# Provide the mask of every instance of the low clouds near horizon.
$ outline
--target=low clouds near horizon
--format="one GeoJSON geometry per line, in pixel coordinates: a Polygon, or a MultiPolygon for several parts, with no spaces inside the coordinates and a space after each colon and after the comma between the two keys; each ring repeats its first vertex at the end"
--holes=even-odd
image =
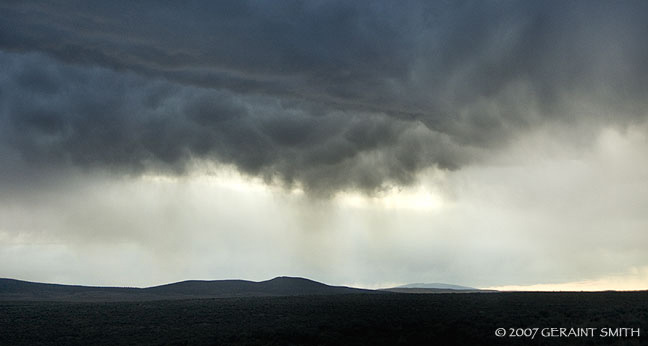
{"type": "MultiPolygon", "coordinates": [[[[250,271],[250,276],[294,270],[306,276],[310,271],[334,282],[404,280],[425,274],[441,281],[447,275],[458,283],[487,285],[573,281],[648,267],[648,259],[636,251],[646,241],[642,229],[648,222],[639,211],[646,206],[646,144],[648,73],[646,2],[554,1],[531,3],[523,1],[384,2],[352,3],[341,1],[98,2],[12,1],[0,4],[0,215],[0,238],[5,244],[0,257],[28,256],[15,245],[41,241],[65,244],[67,256],[103,243],[124,243],[135,258],[152,251],[151,263],[164,263],[169,258],[203,254],[212,261],[233,261],[241,272],[257,259],[271,257],[274,252],[250,244],[264,238],[287,254],[271,264],[274,269],[250,271]],[[203,187],[213,195],[199,195],[196,181],[227,170],[241,175],[235,184],[258,186],[230,196],[237,214],[218,201],[230,191],[223,187],[203,187]],[[229,245],[247,254],[245,260],[232,253],[213,258],[190,237],[229,245]],[[508,274],[524,270],[501,264],[506,256],[519,256],[528,273],[510,281],[508,274]],[[339,211],[347,199],[369,203],[371,212],[339,211]],[[337,255],[354,264],[337,276],[329,267],[337,255]],[[481,278],[476,260],[501,271],[481,278]],[[270,209],[276,217],[265,229],[250,216],[271,217],[270,209]],[[302,265],[290,264],[308,257],[307,248],[321,254],[302,265]],[[398,204],[426,206],[415,210],[391,208],[398,204]],[[548,274],[559,263],[570,263],[566,269],[548,274]],[[576,259],[574,252],[599,250],[576,259]],[[610,241],[616,233],[629,244],[610,241]],[[367,269],[375,266],[386,268],[382,273],[367,269]],[[320,253],[311,242],[324,246],[320,253]],[[456,247],[458,255],[444,251],[456,247]]],[[[196,275],[228,273],[224,266],[221,271],[197,270],[196,275]]],[[[0,269],[20,275],[18,263],[0,269]]],[[[146,282],[169,278],[163,272],[146,282]]]]}

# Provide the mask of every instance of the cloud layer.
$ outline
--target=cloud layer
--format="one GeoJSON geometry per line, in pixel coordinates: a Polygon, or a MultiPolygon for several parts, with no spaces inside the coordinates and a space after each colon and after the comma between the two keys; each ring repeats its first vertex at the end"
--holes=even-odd
{"type": "Polygon", "coordinates": [[[411,185],[421,170],[430,167],[454,170],[489,158],[519,136],[544,125],[585,129],[578,140],[588,140],[587,129],[638,123],[646,118],[648,48],[644,43],[646,3],[638,2],[615,3],[590,1],[557,2],[427,2],[352,4],[343,1],[299,2],[196,1],[185,4],[170,2],[8,2],[0,5],[0,125],[0,154],[14,169],[5,173],[5,181],[35,174],[52,174],[70,166],[125,174],[183,174],[195,160],[231,164],[244,173],[286,185],[297,185],[312,193],[328,195],[344,189],[374,192],[389,185],[411,185]]]}
{"type": "Polygon", "coordinates": [[[647,284],[648,174],[648,44],[648,1],[567,1],[369,1],[42,1],[0,1],[0,275],[39,281],[95,284],[148,285],[193,278],[243,278],[261,280],[280,275],[305,276],[335,284],[383,285],[413,282],[447,282],[472,286],[529,285],[620,278],[631,289],[647,284]]]}

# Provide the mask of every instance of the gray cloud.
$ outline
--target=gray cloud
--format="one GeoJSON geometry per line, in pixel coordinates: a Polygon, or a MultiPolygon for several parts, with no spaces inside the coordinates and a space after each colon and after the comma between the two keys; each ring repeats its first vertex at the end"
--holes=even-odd
{"type": "MultiPolygon", "coordinates": [[[[333,1],[311,2],[145,2],[5,2],[0,9],[0,112],[2,160],[24,170],[48,174],[71,166],[137,175],[148,170],[181,175],[194,158],[232,164],[245,173],[288,184],[299,183],[311,192],[327,194],[345,188],[371,192],[387,184],[412,184],[421,168],[457,169],[504,147],[514,136],[549,122],[570,125],[624,125],[645,119],[648,50],[643,42],[648,4],[641,2],[511,2],[388,3],[354,4],[333,1]]],[[[1,173],[15,181],[29,175],[16,168],[1,173]]]]}

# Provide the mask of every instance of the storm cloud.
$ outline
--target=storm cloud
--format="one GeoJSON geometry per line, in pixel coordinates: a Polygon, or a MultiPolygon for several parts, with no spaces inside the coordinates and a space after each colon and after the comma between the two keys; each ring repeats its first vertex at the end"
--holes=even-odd
{"type": "Polygon", "coordinates": [[[348,3],[343,1],[285,2],[241,1],[146,2],[12,1],[0,4],[0,148],[3,182],[19,183],[32,175],[51,175],[71,167],[131,175],[148,173],[183,175],[197,160],[232,165],[243,173],[287,186],[298,186],[315,194],[328,195],[346,189],[371,193],[388,186],[413,184],[423,168],[454,170],[491,158],[522,134],[543,126],[578,128],[622,127],[646,121],[648,49],[645,43],[647,3],[642,2],[552,1],[533,3],[521,1],[471,2],[348,3]]]}
{"type": "Polygon", "coordinates": [[[0,276],[39,281],[129,286],[159,284],[177,280],[238,278],[263,280],[280,275],[303,276],[329,283],[379,287],[415,282],[447,282],[474,287],[599,282],[598,289],[645,289],[648,284],[648,160],[648,2],[644,1],[259,1],[8,1],[0,1],[0,276]]]}

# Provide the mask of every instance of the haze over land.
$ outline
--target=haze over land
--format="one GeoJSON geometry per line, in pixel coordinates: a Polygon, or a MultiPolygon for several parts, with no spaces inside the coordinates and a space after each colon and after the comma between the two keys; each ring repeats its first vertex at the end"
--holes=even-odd
{"type": "Polygon", "coordinates": [[[302,276],[333,284],[372,288],[391,287],[412,282],[447,282],[474,287],[514,287],[604,289],[644,289],[648,287],[648,100],[648,47],[645,42],[648,3],[591,1],[391,2],[350,3],[344,1],[298,2],[196,1],[188,3],[110,1],[25,1],[0,3],[0,276],[34,281],[117,286],[147,286],[189,279],[243,278],[257,281],[280,275],[302,276]]]}

